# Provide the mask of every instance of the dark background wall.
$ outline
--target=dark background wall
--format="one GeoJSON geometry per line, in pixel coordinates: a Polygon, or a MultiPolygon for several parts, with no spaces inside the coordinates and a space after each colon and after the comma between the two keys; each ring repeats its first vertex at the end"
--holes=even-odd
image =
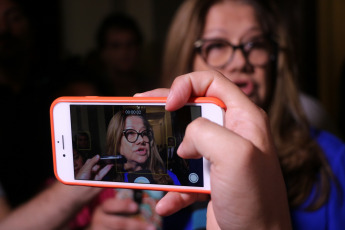
{"type": "MultiPolygon", "coordinates": [[[[32,11],[31,15],[37,29],[42,46],[43,55],[59,58],[64,58],[70,56],[85,56],[94,46],[94,33],[101,19],[108,13],[112,11],[125,11],[137,20],[143,30],[145,38],[145,65],[154,72],[158,72],[161,51],[167,29],[174,13],[183,0],[143,0],[139,1],[133,0],[75,0],[71,1],[65,0],[31,0],[27,7],[32,11]]],[[[341,69],[345,59],[345,28],[344,24],[345,18],[345,1],[337,0],[277,0],[284,15],[289,22],[289,28],[296,46],[297,58],[300,68],[299,82],[302,90],[318,98],[330,113],[336,123],[341,120],[340,111],[342,107],[342,99],[340,95],[341,77],[341,69]]]]}

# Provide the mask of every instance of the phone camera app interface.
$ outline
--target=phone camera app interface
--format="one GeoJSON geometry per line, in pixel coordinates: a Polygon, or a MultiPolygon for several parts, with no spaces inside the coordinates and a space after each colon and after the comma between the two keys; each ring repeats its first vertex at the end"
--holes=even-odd
{"type": "Polygon", "coordinates": [[[96,180],[122,182],[152,184],[192,186],[203,186],[203,159],[189,160],[180,158],[177,154],[177,150],[183,139],[187,125],[196,118],[201,116],[201,106],[186,106],[179,110],[172,112],[165,111],[164,106],[130,106],[108,105],[70,105],[71,116],[74,169],[75,178],[82,180],[96,180]]]}

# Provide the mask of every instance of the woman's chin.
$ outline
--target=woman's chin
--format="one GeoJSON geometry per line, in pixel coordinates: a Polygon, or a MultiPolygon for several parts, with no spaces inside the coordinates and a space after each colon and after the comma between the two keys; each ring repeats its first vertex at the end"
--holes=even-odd
{"type": "Polygon", "coordinates": [[[148,158],[148,156],[146,155],[144,156],[137,157],[139,158],[136,160],[136,163],[141,165],[145,164],[148,158]]]}
{"type": "MultiPolygon", "coordinates": [[[[146,155],[142,156],[136,156],[136,158],[131,160],[127,160],[127,163],[125,165],[125,170],[134,169],[140,168],[139,170],[143,169],[142,166],[143,165],[147,162],[148,158],[148,156],[146,155]]],[[[135,171],[137,171],[136,169],[135,171]]]]}

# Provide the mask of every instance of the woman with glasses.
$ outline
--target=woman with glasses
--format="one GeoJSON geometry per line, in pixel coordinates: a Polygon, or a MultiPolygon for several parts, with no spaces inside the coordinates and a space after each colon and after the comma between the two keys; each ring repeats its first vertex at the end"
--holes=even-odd
{"type": "Polygon", "coordinates": [[[120,155],[125,159],[116,161],[119,162],[114,170],[115,176],[114,181],[123,181],[128,182],[131,176],[135,176],[134,182],[166,184],[170,184],[181,185],[175,174],[166,169],[165,169],[163,161],[160,156],[151,126],[147,120],[143,115],[127,115],[122,110],[113,116],[108,126],[107,137],[107,155],[120,155]],[[136,175],[143,175],[140,177],[136,177],[136,175]]]}
{"type": "Polygon", "coordinates": [[[96,156],[86,162],[76,177],[78,179],[88,179],[103,180],[121,182],[147,183],[160,184],[181,185],[176,175],[164,167],[164,163],[160,156],[151,126],[147,120],[143,115],[127,115],[124,110],[116,113],[110,121],[108,126],[106,143],[107,155],[112,156],[116,156],[115,164],[108,164],[102,167],[96,166],[99,162],[99,155],[96,156]]]}
{"type": "MultiPolygon", "coordinates": [[[[273,153],[267,150],[268,144],[262,138],[269,142],[272,138],[280,165],[285,183],[292,225],[296,229],[339,229],[345,226],[345,202],[345,146],[341,141],[329,133],[310,127],[300,104],[298,91],[295,82],[295,63],[292,56],[290,41],[277,15],[273,4],[268,1],[242,0],[188,0],[183,3],[172,23],[167,39],[163,67],[164,82],[167,87],[177,76],[187,74],[176,79],[170,91],[168,100],[172,105],[166,106],[172,109],[183,103],[182,96],[218,96],[229,106],[225,118],[226,128],[238,135],[239,140],[245,139],[255,145],[254,149],[248,149],[255,152],[264,145],[267,153],[273,153]],[[246,107],[249,102],[243,99],[244,95],[268,114],[269,127],[267,131],[258,123],[262,119],[267,120],[251,107],[246,107]]],[[[208,129],[204,133],[201,129],[196,136],[196,126],[205,127],[205,122],[198,121],[182,143],[185,151],[180,150],[181,156],[196,157],[195,152],[213,159],[214,173],[212,188],[211,194],[212,198],[208,210],[208,223],[215,219],[219,226],[252,226],[247,229],[261,228],[252,224],[271,220],[277,224],[282,223],[288,230],[290,225],[284,221],[285,212],[284,191],[281,190],[279,179],[271,177],[280,175],[274,164],[265,163],[266,154],[246,159],[245,167],[241,168],[242,157],[247,156],[245,147],[248,142],[237,141],[238,145],[231,145],[234,136],[230,136],[226,131],[208,129]],[[205,143],[198,142],[204,135],[208,137],[208,144],[213,147],[212,154],[219,155],[219,159],[203,150],[208,149],[205,143]],[[223,161],[232,164],[227,158],[238,163],[233,165],[237,170],[224,166],[224,173],[219,172],[223,161]],[[218,136],[223,142],[217,142],[210,137],[218,136]],[[228,192],[220,193],[221,189],[229,188],[228,192]],[[244,180],[251,176],[251,181],[244,180]],[[241,222],[242,218],[249,220],[241,222]],[[231,158],[232,154],[238,157],[231,158]],[[192,147],[200,145],[204,147],[192,147]]],[[[195,196],[170,194],[159,203],[157,211],[161,214],[169,214],[195,200],[195,196]],[[175,208],[167,205],[174,202],[175,208]]],[[[162,90],[141,94],[141,96],[167,96],[169,92],[162,90]]],[[[205,212],[198,210],[196,220],[204,220],[206,225],[205,212]]]]}

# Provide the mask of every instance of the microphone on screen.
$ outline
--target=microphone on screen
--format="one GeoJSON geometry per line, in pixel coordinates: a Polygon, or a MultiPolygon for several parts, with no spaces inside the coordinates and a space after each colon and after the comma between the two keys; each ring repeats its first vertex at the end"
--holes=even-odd
{"type": "Polygon", "coordinates": [[[104,161],[107,164],[114,164],[115,161],[117,161],[117,163],[121,163],[123,164],[127,162],[127,159],[121,155],[104,155],[104,154],[100,156],[100,161],[104,161]]]}

